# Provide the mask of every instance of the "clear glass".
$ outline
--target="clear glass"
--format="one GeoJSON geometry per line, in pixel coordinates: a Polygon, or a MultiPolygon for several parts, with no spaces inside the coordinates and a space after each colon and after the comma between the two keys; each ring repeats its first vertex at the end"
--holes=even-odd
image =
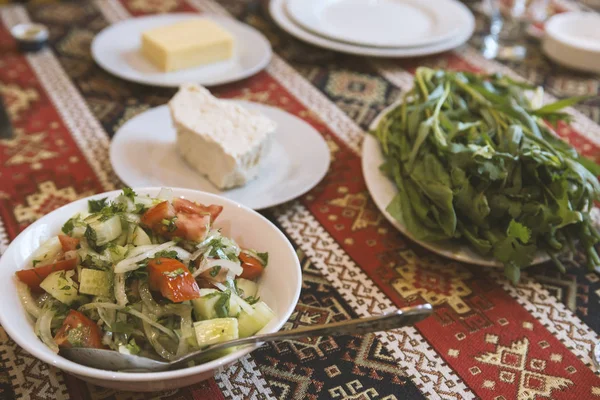
{"type": "Polygon", "coordinates": [[[489,19],[489,32],[483,39],[481,49],[483,55],[487,58],[493,58],[509,60],[522,60],[527,54],[526,40],[527,34],[527,29],[531,24],[545,21],[548,15],[549,0],[482,0],[484,13],[488,15],[489,19]]]}

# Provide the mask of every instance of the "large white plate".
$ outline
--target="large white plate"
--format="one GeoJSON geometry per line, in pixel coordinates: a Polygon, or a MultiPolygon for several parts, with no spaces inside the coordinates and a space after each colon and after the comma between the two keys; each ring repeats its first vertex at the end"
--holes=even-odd
{"type": "Polygon", "coordinates": [[[306,29],[325,37],[335,40],[364,46],[387,47],[410,47],[427,45],[450,39],[459,31],[463,23],[468,20],[469,15],[461,4],[454,0],[425,1],[421,0],[377,0],[373,1],[357,0],[287,0],[287,9],[290,17],[297,23],[306,29]]]}
{"type": "Polygon", "coordinates": [[[192,82],[201,84],[205,86],[212,86],[231,82],[243,79],[255,74],[261,70],[269,63],[272,53],[270,44],[266,38],[254,28],[230,18],[214,16],[204,16],[193,13],[176,13],[161,15],[135,18],[114,24],[104,29],[94,38],[91,48],[93,59],[106,71],[123,79],[139,83],[157,86],[172,87],[177,87],[184,83],[192,82]],[[190,19],[201,19],[208,18],[216,22],[231,33],[236,40],[233,59],[204,66],[166,73],[159,70],[140,54],[141,38],[142,32],[155,27],[174,23],[190,19]]]}
{"type": "MultiPolygon", "coordinates": [[[[379,168],[384,161],[384,157],[380,146],[375,137],[367,135],[363,141],[362,156],[362,168],[365,181],[369,192],[376,205],[390,223],[408,238],[429,250],[442,256],[462,262],[491,267],[503,267],[502,263],[491,257],[484,257],[474,251],[467,245],[457,241],[427,242],[416,239],[401,221],[397,220],[385,210],[398,191],[394,182],[384,175],[379,168]]],[[[395,103],[383,111],[372,123],[370,129],[375,129],[380,119],[399,104],[395,103]]],[[[532,262],[532,266],[550,260],[546,254],[538,253],[532,262]]]]}
{"type": "Polygon", "coordinates": [[[278,126],[271,149],[266,158],[262,160],[258,177],[244,186],[222,192],[185,162],[176,150],[176,132],[173,126],[168,106],[161,106],[147,111],[133,118],[119,129],[112,140],[110,151],[110,160],[117,175],[129,186],[163,186],[187,188],[218,194],[254,209],[262,209],[280,204],[293,199],[305,193],[317,184],[327,172],[330,161],[330,155],[328,147],[321,135],[311,126],[302,120],[282,110],[257,103],[238,101],[245,107],[262,113],[276,122],[278,126]]]}
{"type": "MultiPolygon", "coordinates": [[[[269,10],[272,18],[281,28],[293,36],[301,40],[319,47],[350,54],[375,57],[392,57],[397,58],[423,56],[443,52],[458,47],[463,44],[470,38],[474,31],[475,27],[475,19],[471,12],[464,6],[467,17],[460,30],[451,39],[430,45],[426,46],[413,47],[387,48],[362,46],[340,42],[322,37],[304,29],[295,23],[287,14],[285,4],[285,0],[271,0],[269,4],[269,10]]],[[[360,20],[355,22],[359,24],[360,20]]]]}

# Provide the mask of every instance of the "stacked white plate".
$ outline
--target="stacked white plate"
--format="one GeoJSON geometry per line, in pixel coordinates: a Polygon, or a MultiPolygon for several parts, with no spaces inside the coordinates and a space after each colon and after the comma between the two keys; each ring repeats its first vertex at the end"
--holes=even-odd
{"type": "Polygon", "coordinates": [[[336,51],[358,55],[378,57],[411,57],[428,55],[450,50],[463,44],[472,36],[475,26],[475,19],[470,10],[457,0],[272,0],[268,8],[274,21],[285,31],[299,39],[314,45],[336,51]]]}

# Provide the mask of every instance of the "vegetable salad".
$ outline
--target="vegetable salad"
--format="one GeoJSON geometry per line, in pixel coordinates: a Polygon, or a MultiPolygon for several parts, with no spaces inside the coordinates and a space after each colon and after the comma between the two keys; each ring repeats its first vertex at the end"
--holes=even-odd
{"type": "Polygon", "coordinates": [[[542,106],[542,91],[499,75],[484,75],[419,68],[416,72],[414,88],[406,94],[401,104],[382,119],[373,133],[380,143],[385,159],[381,170],[396,183],[398,193],[386,210],[403,224],[417,239],[426,241],[461,240],[482,255],[489,255],[504,263],[506,276],[516,283],[520,278],[520,269],[529,265],[537,252],[547,253],[561,271],[566,270],[560,258],[573,254],[574,242],[578,241],[584,248],[589,269],[600,268],[600,259],[594,247],[600,240],[600,235],[591,223],[590,213],[595,201],[600,201],[599,166],[581,156],[566,142],[557,137],[551,130],[551,125],[569,119],[569,115],[559,110],[582,99],[577,97],[542,106]]]}
{"type": "Polygon", "coordinates": [[[171,360],[208,345],[254,334],[265,326],[275,314],[259,297],[256,281],[268,264],[268,254],[242,248],[232,239],[225,236],[213,226],[222,210],[222,206],[207,206],[180,198],[173,198],[170,189],[162,189],[157,199],[139,195],[127,188],[111,202],[107,198],[88,201],[88,212],[75,215],[65,223],[60,234],[43,243],[33,254],[30,267],[16,272],[18,293],[26,310],[35,320],[35,332],[47,346],[55,352],[61,347],[86,347],[110,349],[124,353],[171,360]]]}

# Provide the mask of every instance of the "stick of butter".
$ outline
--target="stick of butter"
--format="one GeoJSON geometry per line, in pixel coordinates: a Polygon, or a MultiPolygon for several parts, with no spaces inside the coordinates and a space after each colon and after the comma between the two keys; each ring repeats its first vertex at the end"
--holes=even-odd
{"type": "Polygon", "coordinates": [[[234,38],[230,33],[216,23],[208,19],[193,19],[165,26],[154,28],[142,33],[142,54],[159,69],[165,72],[180,70],[229,59],[233,56],[234,38]]]}

